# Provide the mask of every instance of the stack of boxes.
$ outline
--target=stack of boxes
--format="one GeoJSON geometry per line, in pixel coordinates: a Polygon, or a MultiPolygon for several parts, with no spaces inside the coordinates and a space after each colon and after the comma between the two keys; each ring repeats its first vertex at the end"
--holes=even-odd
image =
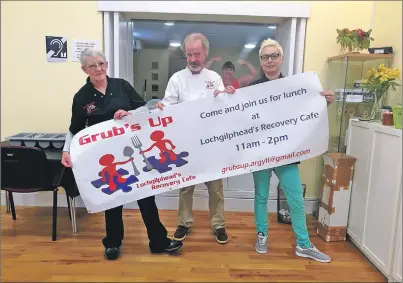
{"type": "Polygon", "coordinates": [[[343,241],[346,239],[347,231],[347,226],[350,200],[353,175],[356,158],[342,153],[328,153],[323,156],[324,162],[323,186],[320,204],[318,221],[317,232],[326,242],[343,241]]]}

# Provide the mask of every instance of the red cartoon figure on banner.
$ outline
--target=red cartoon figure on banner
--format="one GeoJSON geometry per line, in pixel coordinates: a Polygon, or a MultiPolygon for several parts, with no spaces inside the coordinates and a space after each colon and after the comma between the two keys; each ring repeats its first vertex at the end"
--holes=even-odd
{"type": "MultiPolygon", "coordinates": [[[[90,182],[96,188],[102,188],[102,192],[108,195],[111,195],[118,191],[121,191],[125,193],[132,191],[131,185],[139,181],[137,177],[141,174],[133,161],[134,148],[126,145],[123,150],[123,156],[130,157],[128,160],[115,162],[115,156],[112,154],[105,154],[99,159],[99,163],[102,167],[101,171],[97,174],[100,178],[90,182]],[[129,173],[129,171],[122,168],[117,169],[119,165],[123,165],[128,163],[131,162],[132,164],[133,171],[129,173]]],[[[143,162],[147,165],[143,168],[143,172],[148,172],[152,170],[156,170],[161,174],[172,170],[172,165],[179,167],[183,166],[189,162],[182,158],[189,156],[189,153],[184,151],[177,154],[173,151],[176,147],[171,140],[164,138],[165,136],[164,132],[158,130],[151,133],[150,138],[153,143],[149,148],[142,150],[143,144],[137,136],[133,136],[131,140],[133,147],[139,150],[139,154],[143,156],[143,162]],[[158,159],[154,156],[145,157],[144,152],[150,152],[154,147],[158,149],[160,159],[158,159]]]]}
{"type": "Polygon", "coordinates": [[[144,162],[146,165],[143,169],[144,172],[148,172],[152,170],[155,170],[162,174],[171,170],[172,170],[171,164],[177,167],[183,166],[189,162],[182,158],[189,156],[189,153],[184,151],[177,154],[173,151],[176,147],[170,139],[166,139],[164,132],[160,130],[157,130],[151,133],[150,138],[153,142],[149,148],[142,150],[143,144],[137,136],[132,136],[132,141],[135,148],[139,149],[139,154],[143,155],[144,162]],[[159,151],[159,155],[160,159],[158,159],[154,156],[146,157],[143,153],[151,151],[155,146],[159,151]]]}
{"type": "Polygon", "coordinates": [[[133,160],[135,158],[131,157],[129,160],[121,162],[114,162],[115,158],[112,154],[104,154],[99,160],[99,164],[103,166],[106,166],[102,169],[101,173],[102,181],[107,182],[105,174],[107,173],[108,174],[109,184],[109,189],[112,191],[116,190],[115,176],[117,182],[122,183],[126,182],[126,179],[121,176],[117,171],[116,166],[119,165],[123,165],[133,160]]]}
{"type": "Polygon", "coordinates": [[[155,142],[148,148],[139,152],[142,154],[151,150],[152,148],[156,147],[160,150],[160,154],[161,160],[160,158],[160,163],[163,163],[167,160],[166,155],[163,154],[166,152],[171,160],[176,160],[177,158],[176,154],[172,150],[176,148],[172,142],[168,139],[164,139],[164,135],[165,136],[163,131],[157,130],[152,133],[151,132],[150,139],[155,142]],[[171,148],[172,149],[167,149],[167,144],[169,144],[171,148]]]}
{"type": "MultiPolygon", "coordinates": [[[[139,181],[136,176],[140,174],[135,166],[133,162],[134,158],[132,157],[125,161],[119,162],[115,162],[115,156],[111,154],[104,154],[99,160],[99,164],[104,168],[97,174],[100,178],[93,181],[91,183],[94,187],[99,188],[106,186],[102,190],[103,193],[110,195],[120,190],[126,193],[130,192],[132,189],[131,185],[139,181]],[[129,162],[132,162],[134,173],[134,175],[130,173],[126,170],[122,168],[118,169],[117,168],[118,165],[123,165],[129,162]],[[128,175],[126,178],[121,176],[126,176],[124,175],[128,175]]],[[[134,151],[132,148],[125,147],[123,154],[125,156],[131,156],[134,151]]]]}

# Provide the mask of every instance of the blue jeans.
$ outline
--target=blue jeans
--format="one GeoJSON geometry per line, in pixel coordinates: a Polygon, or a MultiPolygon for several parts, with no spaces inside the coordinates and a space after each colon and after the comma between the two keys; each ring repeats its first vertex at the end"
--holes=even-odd
{"type": "Polygon", "coordinates": [[[280,182],[281,187],[286,197],[290,210],[292,225],[296,238],[296,242],[300,247],[305,248],[310,246],[309,234],[307,230],[306,221],[305,210],[302,185],[300,177],[298,165],[292,164],[253,172],[253,175],[255,187],[255,192],[254,207],[256,228],[257,232],[263,232],[266,236],[268,233],[268,210],[267,203],[269,195],[269,187],[272,170],[276,174],[280,182]]]}

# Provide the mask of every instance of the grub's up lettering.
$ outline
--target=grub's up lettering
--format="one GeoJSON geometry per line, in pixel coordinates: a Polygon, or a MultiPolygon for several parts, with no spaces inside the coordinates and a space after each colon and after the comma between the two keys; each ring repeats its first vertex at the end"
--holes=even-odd
{"type": "Polygon", "coordinates": [[[173,120],[171,116],[167,116],[169,117],[164,117],[162,118],[158,117],[158,122],[156,122],[152,119],[154,118],[149,118],[149,123],[151,127],[155,127],[160,126],[166,127],[169,124],[173,122],[173,120]]]}
{"type": "Polygon", "coordinates": [[[114,137],[121,135],[123,135],[127,132],[129,132],[125,130],[125,128],[129,129],[133,132],[136,131],[141,130],[141,126],[138,124],[133,124],[129,125],[127,122],[123,127],[118,127],[114,126],[111,130],[104,131],[106,132],[97,133],[89,135],[88,134],[83,136],[79,138],[79,144],[82,145],[88,144],[93,142],[97,142],[97,141],[106,139],[114,137]]]}
{"type": "Polygon", "coordinates": [[[91,138],[87,135],[85,135],[79,138],[79,143],[80,145],[84,145],[90,143],[91,143],[91,138]]]}
{"type": "Polygon", "coordinates": [[[124,128],[128,128],[133,132],[140,130],[141,130],[141,126],[137,123],[138,124],[133,124],[129,125],[127,122],[124,126],[126,127],[124,128]]]}
{"type": "Polygon", "coordinates": [[[118,127],[113,127],[112,129],[114,136],[116,136],[121,135],[125,133],[125,131],[123,127],[117,128],[118,127]]]}
{"type": "Polygon", "coordinates": [[[106,139],[112,137],[113,137],[113,132],[110,130],[109,130],[106,132],[107,133],[103,132],[100,134],[102,139],[106,139]]]}
{"type": "MultiPolygon", "coordinates": [[[[141,126],[138,124],[132,124],[131,126],[130,124],[130,129],[132,132],[136,131],[141,130],[141,126]]],[[[127,125],[126,123],[125,127],[127,125]]]]}

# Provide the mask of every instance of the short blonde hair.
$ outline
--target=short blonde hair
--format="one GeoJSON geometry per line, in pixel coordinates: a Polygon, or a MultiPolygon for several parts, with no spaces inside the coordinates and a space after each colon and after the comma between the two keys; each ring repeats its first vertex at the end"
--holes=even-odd
{"type": "Polygon", "coordinates": [[[269,38],[265,40],[261,43],[261,44],[259,52],[259,57],[261,56],[264,49],[264,48],[269,47],[273,47],[277,48],[280,53],[281,57],[284,55],[283,50],[281,46],[278,41],[274,40],[270,38],[269,38]]]}
{"type": "Polygon", "coordinates": [[[200,40],[202,43],[203,48],[206,52],[207,55],[209,51],[209,42],[207,38],[201,33],[192,33],[188,35],[184,39],[182,48],[185,53],[185,44],[189,41],[195,41],[200,40]]]}

